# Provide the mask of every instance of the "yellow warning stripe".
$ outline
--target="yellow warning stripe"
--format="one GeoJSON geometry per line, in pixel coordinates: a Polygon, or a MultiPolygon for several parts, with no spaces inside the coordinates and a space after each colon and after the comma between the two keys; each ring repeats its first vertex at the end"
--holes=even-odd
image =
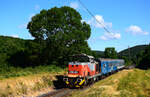
{"type": "Polygon", "coordinates": [[[66,84],[69,84],[68,80],[67,82],[66,80],[66,84]]]}
{"type": "Polygon", "coordinates": [[[80,85],[82,85],[85,81],[86,80],[82,80],[79,84],[80,85]]]}

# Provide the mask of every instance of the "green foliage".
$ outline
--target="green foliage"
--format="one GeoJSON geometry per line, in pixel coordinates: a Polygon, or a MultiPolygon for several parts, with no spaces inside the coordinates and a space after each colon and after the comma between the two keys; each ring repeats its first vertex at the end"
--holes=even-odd
{"type": "Polygon", "coordinates": [[[21,39],[14,38],[8,37],[0,36],[0,65],[4,64],[8,64],[9,63],[8,60],[11,56],[12,55],[19,51],[23,51],[25,49],[25,45],[24,45],[26,41],[25,41],[21,39]]]}
{"type": "Polygon", "coordinates": [[[150,68],[150,44],[149,44],[144,51],[140,52],[138,58],[139,63],[138,67],[143,69],[147,69],[150,68]]]}
{"type": "Polygon", "coordinates": [[[116,53],[115,48],[111,47],[107,48],[106,47],[104,53],[105,57],[106,58],[111,58],[116,59],[117,57],[117,51],[116,53]]]}
{"type": "Polygon", "coordinates": [[[35,15],[32,19],[28,24],[27,28],[31,34],[39,43],[43,42],[42,44],[44,43],[43,47],[44,47],[42,56],[43,54],[42,60],[46,63],[44,64],[49,64],[53,63],[61,65],[66,64],[68,57],[71,55],[79,53],[83,53],[90,54],[91,52],[89,46],[88,48],[87,40],[90,36],[91,34],[91,30],[89,25],[84,22],[81,22],[82,19],[80,14],[74,9],[66,6],[59,8],[55,7],[51,9],[47,10],[42,10],[39,14],[35,15]]]}
{"type": "Polygon", "coordinates": [[[103,58],[104,56],[104,52],[102,51],[92,51],[92,55],[96,58],[103,58]]]}

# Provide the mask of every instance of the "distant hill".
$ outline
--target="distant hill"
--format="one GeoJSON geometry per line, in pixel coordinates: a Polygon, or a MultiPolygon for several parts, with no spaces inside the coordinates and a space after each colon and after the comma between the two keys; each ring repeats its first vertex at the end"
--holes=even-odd
{"type": "MultiPolygon", "coordinates": [[[[147,45],[139,45],[131,47],[128,49],[128,48],[123,50],[119,52],[118,51],[118,56],[124,56],[128,58],[129,56],[129,52],[130,50],[130,55],[131,59],[135,59],[137,54],[139,53],[147,47],[147,45]]],[[[104,51],[93,50],[93,52],[95,52],[97,57],[104,57],[104,51]]]]}
{"type": "Polygon", "coordinates": [[[24,56],[26,56],[23,54],[27,54],[25,52],[28,48],[28,47],[33,45],[31,44],[33,40],[26,40],[18,38],[16,38],[5,36],[0,36],[0,66],[6,64],[11,64],[11,65],[15,62],[19,61],[21,63],[25,63],[24,60],[25,60],[24,56]]]}
{"type": "Polygon", "coordinates": [[[100,57],[104,57],[104,51],[93,50],[94,53],[95,51],[96,56],[93,56],[99,58],[100,57]]]}
{"type": "Polygon", "coordinates": [[[96,51],[95,50],[96,54],[103,55],[104,55],[104,51],[96,51]]]}
{"type": "Polygon", "coordinates": [[[130,56],[131,58],[136,57],[136,55],[146,48],[148,45],[136,45],[138,46],[131,47],[123,50],[118,53],[119,56],[124,56],[129,57],[129,53],[130,51],[130,56]]]}

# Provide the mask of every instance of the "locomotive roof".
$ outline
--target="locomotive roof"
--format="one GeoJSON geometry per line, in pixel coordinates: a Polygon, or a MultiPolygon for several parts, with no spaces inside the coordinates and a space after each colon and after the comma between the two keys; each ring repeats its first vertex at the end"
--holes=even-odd
{"type": "Polygon", "coordinates": [[[115,59],[103,58],[98,58],[98,60],[103,61],[125,61],[122,59],[115,59]]]}
{"type": "Polygon", "coordinates": [[[72,56],[85,56],[89,58],[95,58],[92,56],[90,56],[86,54],[82,53],[83,54],[76,54],[72,56]]]}

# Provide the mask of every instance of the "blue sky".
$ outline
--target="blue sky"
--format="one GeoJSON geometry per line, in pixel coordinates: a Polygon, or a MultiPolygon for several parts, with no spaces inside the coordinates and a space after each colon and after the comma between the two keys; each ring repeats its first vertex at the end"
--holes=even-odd
{"type": "Polygon", "coordinates": [[[102,50],[102,51],[107,47],[116,47],[114,48],[118,51],[124,50],[123,49],[137,45],[146,44],[150,43],[150,8],[149,3],[150,5],[150,0],[81,0],[84,4],[93,14],[97,20],[98,20],[104,24],[106,28],[108,28],[111,33],[107,33],[102,27],[102,26],[97,23],[79,3],[78,0],[1,0],[0,7],[0,35],[7,36],[17,37],[25,39],[33,39],[33,37],[31,36],[26,28],[27,23],[31,20],[31,17],[40,12],[41,9],[49,9],[56,6],[58,7],[65,6],[69,6],[74,8],[81,14],[83,21],[85,21],[89,24],[90,24],[92,29],[91,33],[92,33],[90,38],[88,41],[89,46],[93,50],[102,50]]]}

